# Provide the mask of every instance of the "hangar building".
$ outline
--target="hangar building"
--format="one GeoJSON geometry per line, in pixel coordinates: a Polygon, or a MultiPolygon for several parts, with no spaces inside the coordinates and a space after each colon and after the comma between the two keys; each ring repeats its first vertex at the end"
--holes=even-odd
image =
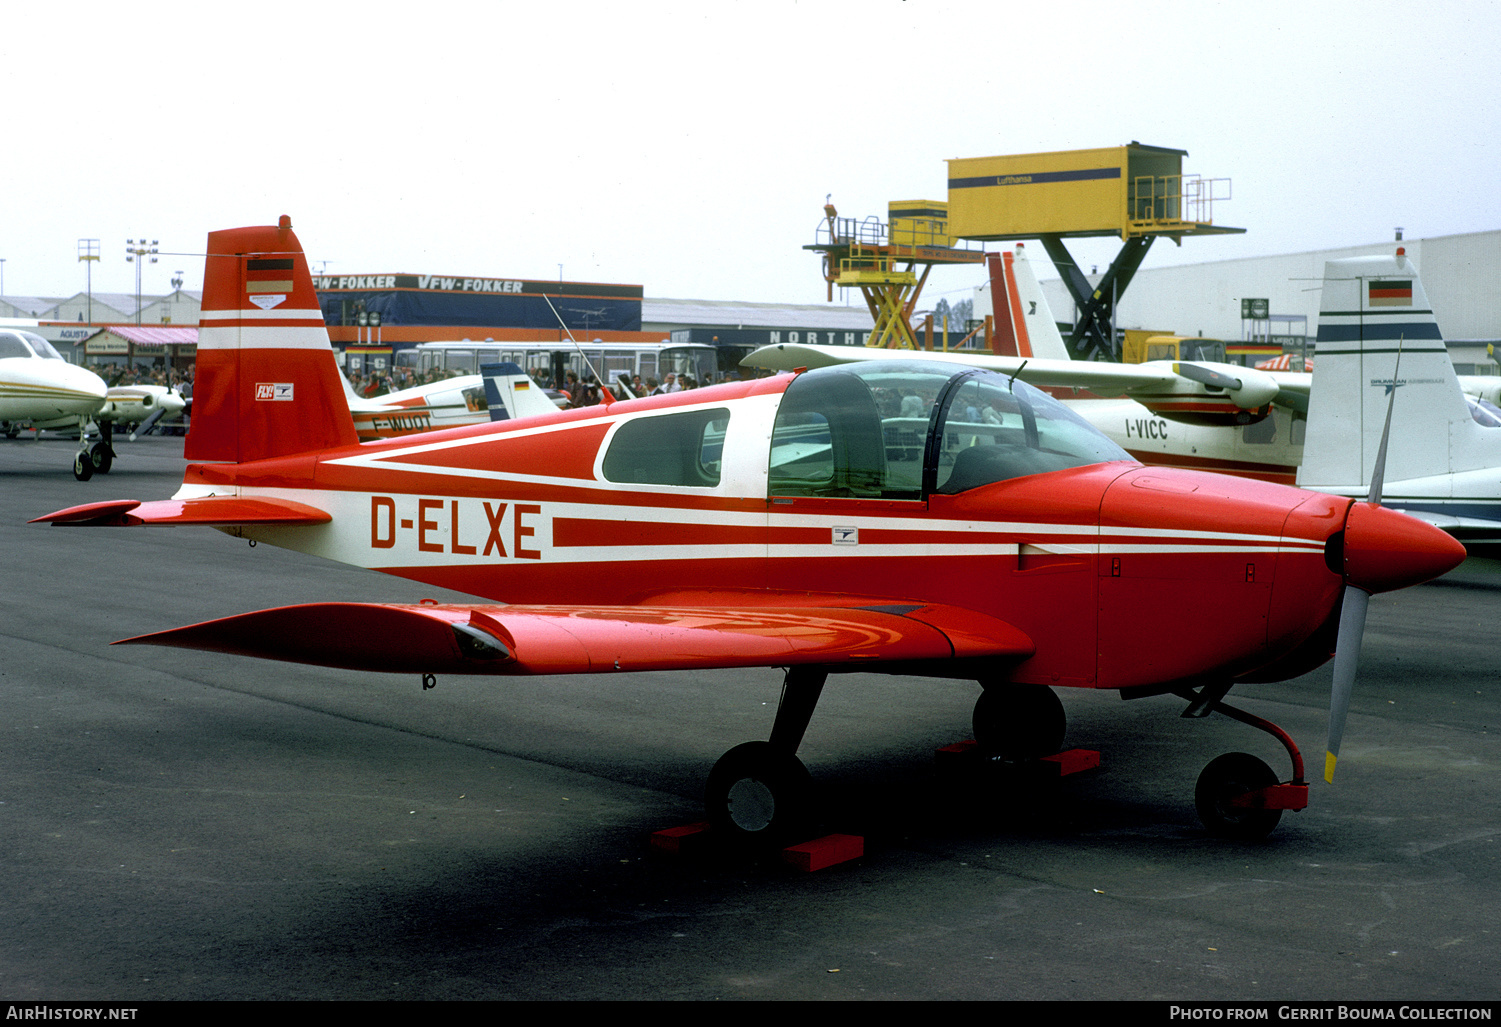
{"type": "MultiPolygon", "coordinates": [[[[1325,261],[1349,257],[1388,254],[1400,245],[1416,266],[1459,374],[1498,374],[1498,364],[1487,352],[1487,344],[1501,345],[1501,291],[1494,286],[1501,278],[1501,230],[1376,243],[1361,246],[1138,270],[1117,307],[1116,329],[1142,329],[1233,341],[1250,339],[1252,331],[1270,328],[1271,337],[1293,353],[1306,341],[1310,353],[1316,331],[1325,261]],[[1240,317],[1242,298],[1269,299],[1270,322],[1257,328],[1240,317]]],[[[1040,246],[1028,253],[1056,319],[1071,322],[1074,305],[1061,279],[1048,277],[1051,269],[1040,246]]],[[[991,309],[987,283],[976,291],[975,316],[985,316],[991,309]]]]}

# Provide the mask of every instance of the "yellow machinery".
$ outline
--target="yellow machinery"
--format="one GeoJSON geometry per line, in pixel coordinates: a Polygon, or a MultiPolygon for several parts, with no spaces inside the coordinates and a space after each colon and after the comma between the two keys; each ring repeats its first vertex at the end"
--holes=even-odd
{"type": "Polygon", "coordinates": [[[1181,336],[1147,330],[1128,330],[1123,333],[1122,363],[1135,363],[1162,360],[1178,361],[1183,360],[1226,362],[1226,343],[1221,340],[1181,336]]]}
{"type": "Polygon", "coordinates": [[[1181,173],[1186,151],[1133,143],[1121,147],[949,160],[949,233],[957,238],[987,241],[1041,239],[1079,309],[1073,334],[1064,341],[1075,359],[1120,359],[1113,328],[1114,309],[1154,239],[1165,235],[1180,244],[1184,236],[1244,232],[1212,224],[1213,201],[1229,199],[1229,179],[1209,179],[1181,173]],[[1104,276],[1092,284],[1068,254],[1063,238],[1119,235],[1124,245],[1104,276]]]}
{"type": "Polygon", "coordinates": [[[919,348],[910,321],[928,274],[934,264],[978,264],[984,261],[983,249],[956,247],[948,230],[947,204],[935,201],[891,201],[886,223],[870,216],[862,221],[840,217],[831,203],[825,205],[825,219],[818,229],[815,243],[803,248],[823,254],[823,269],[831,301],[834,286],[860,288],[875,321],[868,346],[887,348],[919,348]]]}

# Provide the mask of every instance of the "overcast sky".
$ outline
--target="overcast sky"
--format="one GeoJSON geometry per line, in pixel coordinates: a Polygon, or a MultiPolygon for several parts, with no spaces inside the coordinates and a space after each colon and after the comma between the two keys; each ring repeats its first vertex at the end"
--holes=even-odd
{"type": "MultiPolygon", "coordinates": [[[[1246,235],[1156,243],[1144,267],[1381,242],[1400,224],[1410,238],[1501,229],[1501,5],[1482,1],[1237,2],[1032,4],[917,0],[461,4],[277,2],[216,5],[141,2],[35,4],[7,11],[0,66],[8,150],[0,190],[0,252],[7,295],[70,295],[86,285],[76,240],[99,239],[94,290],[133,292],[126,238],[155,238],[165,255],[144,270],[144,292],[163,293],[178,269],[198,289],[206,232],[291,217],[311,261],[331,273],[402,272],[541,279],[642,284],[647,296],[812,303],[825,297],[817,256],[807,253],[830,192],[842,215],[884,217],[889,199],[946,199],[947,158],[1115,146],[1133,141],[1188,150],[1184,172],[1232,180],[1233,199],[1214,205],[1215,223],[1247,228],[1246,235]]],[[[922,306],[965,298],[980,275],[951,269],[931,278],[922,306]]],[[[1108,264],[1121,244],[1110,238],[1072,244],[1080,264],[1108,264]]]]}

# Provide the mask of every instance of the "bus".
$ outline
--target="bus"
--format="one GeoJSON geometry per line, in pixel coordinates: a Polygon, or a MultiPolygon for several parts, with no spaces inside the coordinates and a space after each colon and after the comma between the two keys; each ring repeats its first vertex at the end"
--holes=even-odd
{"type": "Polygon", "coordinates": [[[598,339],[578,344],[550,342],[507,342],[488,339],[422,343],[394,354],[397,367],[410,367],[418,376],[434,370],[458,374],[477,374],[481,364],[509,361],[525,369],[540,386],[560,388],[568,371],[584,381],[592,374],[583,357],[605,384],[612,385],[623,376],[628,382],[634,374],[664,383],[667,373],[690,377],[700,386],[719,381],[717,349],[708,344],[660,342],[604,342],[598,339]]]}

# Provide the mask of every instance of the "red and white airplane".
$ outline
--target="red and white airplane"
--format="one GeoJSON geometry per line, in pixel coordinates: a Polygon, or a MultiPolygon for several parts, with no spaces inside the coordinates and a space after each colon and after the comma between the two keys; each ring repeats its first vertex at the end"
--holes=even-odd
{"type": "MultiPolygon", "coordinates": [[[[1401,588],[1447,572],[1465,551],[1444,532],[1376,504],[1243,479],[1141,465],[1058,402],[1013,377],[936,362],[863,363],[363,444],[357,443],[301,246],[284,216],[279,225],[210,233],[189,458],[195,460],[173,500],[90,503],[37,518],[58,525],[199,525],[483,597],[470,604],[326,603],[270,609],[126,640],[361,670],[518,676],[771,666],[788,669],[770,739],[732,748],[710,772],[706,801],[714,826],[748,842],[783,837],[808,814],[809,776],[795,754],[828,672],[853,671],[974,679],[982,686],[973,717],[977,742],[1002,759],[1055,753],[1064,737],[1058,686],[1118,690],[1125,698],[1178,693],[1196,716],[1219,710],[1278,736],[1294,764],[1286,784],[1257,758],[1233,753],[1212,762],[1198,781],[1198,807],[1211,830],[1257,837],[1308,800],[1300,754],[1287,734],[1222,702],[1232,685],[1295,677],[1336,655],[1337,675],[1358,656],[1361,620],[1338,628],[1343,595],[1401,588]],[[1162,638],[1154,612],[1170,601],[1182,611],[1173,637],[1162,638]]],[[[1331,703],[1330,772],[1349,691],[1331,703]]]]}

